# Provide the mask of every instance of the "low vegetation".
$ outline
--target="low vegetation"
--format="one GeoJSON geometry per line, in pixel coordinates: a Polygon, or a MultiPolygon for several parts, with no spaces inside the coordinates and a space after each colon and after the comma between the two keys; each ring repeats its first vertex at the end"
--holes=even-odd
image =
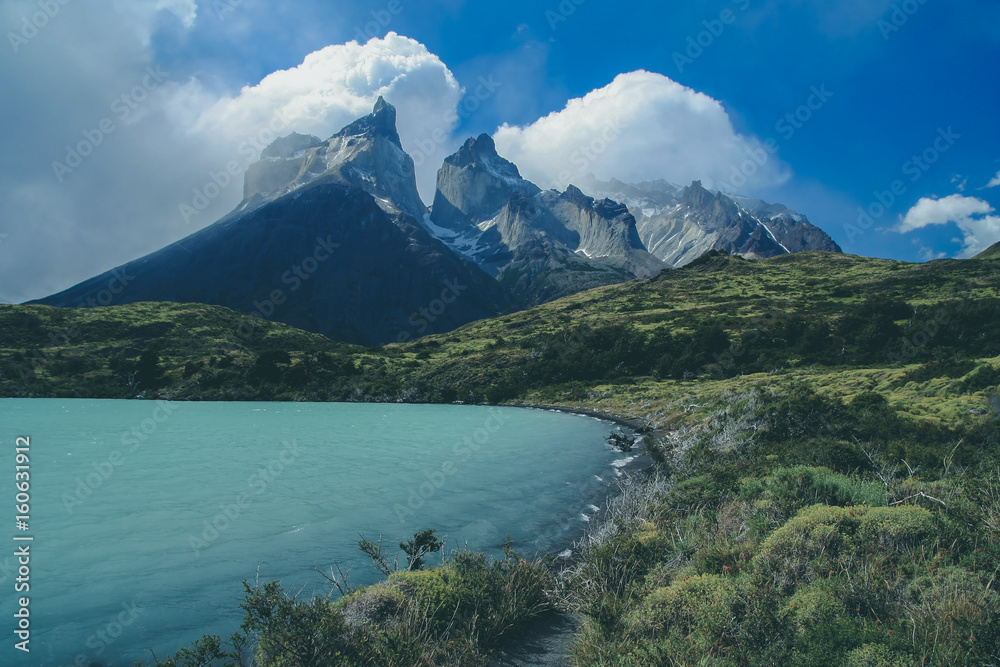
{"type": "Polygon", "coordinates": [[[415,535],[401,570],[376,543],[361,544],[387,580],[365,589],[342,588],[340,599],[295,600],[274,583],[248,585],[243,629],[226,642],[210,636],[161,665],[237,664],[253,658],[264,665],[481,665],[510,634],[552,608],[578,613],[586,620],[572,651],[579,667],[706,665],[784,665],[879,666],[1000,664],[1000,600],[996,593],[1000,546],[1000,262],[990,259],[912,264],[814,252],[754,262],[712,252],[691,266],[650,279],[581,293],[522,313],[471,324],[451,333],[378,349],[363,349],[207,305],[146,304],[76,311],[30,306],[0,306],[0,396],[236,400],[326,400],[546,404],[587,408],[643,421],[656,472],[630,481],[575,551],[579,558],[562,572],[507,552],[499,561],[474,553],[456,553],[424,570],[434,534],[415,535]]]}
{"type": "MultiPolygon", "coordinates": [[[[424,531],[402,546],[407,555],[407,567],[389,572],[385,582],[367,587],[352,588],[337,570],[327,576],[333,587],[330,596],[301,600],[288,595],[277,582],[245,584],[244,623],[225,643],[219,636],[206,636],[166,660],[154,662],[156,667],[201,667],[207,665],[238,667],[250,664],[287,667],[412,667],[420,665],[484,665],[489,652],[531,621],[554,609],[549,591],[554,587],[554,577],[543,562],[525,560],[505,545],[503,558],[493,559],[479,553],[458,550],[436,568],[424,569],[422,557],[441,549],[431,531],[424,531]]],[[[363,539],[360,545],[380,571],[389,566],[381,547],[363,539]]]]}
{"type": "Polygon", "coordinates": [[[664,665],[814,665],[819,666],[896,665],[990,665],[1000,660],[1000,597],[995,590],[1000,560],[1000,533],[996,530],[1000,426],[990,417],[969,418],[912,447],[915,425],[874,394],[862,394],[847,404],[821,398],[805,388],[792,394],[728,395],[715,404],[714,425],[683,431],[659,452],[664,462],[659,476],[630,490],[628,495],[646,497],[645,503],[625,502],[583,544],[582,560],[564,574],[562,585],[571,608],[585,615],[586,623],[574,650],[577,665],[592,667],[664,665]],[[804,424],[816,432],[809,438],[797,434],[804,424]]]}

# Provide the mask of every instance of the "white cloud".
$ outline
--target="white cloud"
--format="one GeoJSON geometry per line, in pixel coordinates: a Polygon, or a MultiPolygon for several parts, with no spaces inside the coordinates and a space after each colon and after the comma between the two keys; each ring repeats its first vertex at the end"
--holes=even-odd
{"type": "Polygon", "coordinates": [[[422,194],[428,201],[433,197],[433,186],[437,168],[444,157],[442,142],[433,137],[450,137],[458,118],[454,112],[462,96],[462,89],[447,66],[419,42],[390,32],[384,39],[373,39],[363,45],[353,41],[346,44],[329,46],[307,55],[299,66],[269,74],[257,85],[244,87],[237,96],[220,99],[206,110],[191,127],[190,134],[211,137],[224,136],[235,143],[259,133],[279,113],[288,120],[288,131],[313,134],[325,139],[359,117],[369,114],[379,95],[398,108],[397,126],[404,149],[424,159],[416,159],[422,194]]]}
{"type": "Polygon", "coordinates": [[[919,256],[922,260],[927,262],[944,258],[948,255],[944,252],[939,252],[925,246],[921,246],[918,252],[919,256]]]}
{"type": "Polygon", "coordinates": [[[979,199],[956,194],[941,199],[921,198],[901,219],[894,231],[901,233],[906,233],[934,225],[942,225],[955,222],[963,234],[961,241],[963,245],[959,257],[972,257],[1000,240],[1000,217],[991,215],[995,209],[986,201],[979,199]]]}
{"type": "Polygon", "coordinates": [[[995,187],[1000,186],[1000,171],[998,171],[997,175],[984,187],[991,188],[995,187]]]}
{"type": "Polygon", "coordinates": [[[760,140],[737,133],[721,103],[657,73],[638,71],[619,75],[610,85],[568,102],[565,108],[524,127],[501,126],[494,136],[500,154],[517,164],[525,177],[543,187],[561,188],[591,173],[602,179],[616,178],[630,182],[661,179],[683,184],[699,178],[708,187],[746,191],[781,184],[788,180],[788,172],[775,155],[768,154],[760,140]]]}
{"type": "MultiPolygon", "coordinates": [[[[402,146],[415,157],[420,194],[430,202],[437,166],[462,141],[454,136],[463,90],[445,64],[422,44],[394,33],[368,42],[329,46],[306,56],[301,64],[272,73],[259,82],[234,92],[213,90],[221,82],[210,72],[200,79],[166,65],[165,80],[122,118],[115,102],[139,89],[156,63],[152,45],[168,11],[168,30],[200,27],[196,0],[117,0],[112,3],[71,3],[17,53],[0,48],[0,90],[10,91],[19,103],[0,107],[2,125],[17,128],[0,157],[0,233],[7,235],[0,249],[0,301],[39,298],[176,241],[228,213],[242,198],[242,178],[237,176],[188,224],[179,211],[235,160],[243,169],[251,159],[239,149],[248,136],[259,136],[279,111],[289,120],[279,133],[295,131],[327,137],[369,111],[380,94],[397,107],[402,146]],[[114,127],[69,174],[55,172],[54,164],[62,161],[106,120],[114,127]]],[[[775,155],[758,168],[746,151],[763,155],[759,140],[738,134],[720,103],[657,74],[636,72],[618,77],[611,85],[568,103],[565,109],[524,128],[500,128],[498,146],[540,185],[551,186],[563,169],[576,170],[601,134],[619,134],[585,167],[599,176],[636,180],[663,178],[683,182],[699,178],[709,186],[729,183],[734,169],[749,164],[756,171],[748,186],[780,184],[785,178],[784,168],[775,155]]],[[[24,13],[37,6],[29,0],[0,3],[0,20],[18,26],[24,13]]]]}
{"type": "MultiPolygon", "coordinates": [[[[243,169],[256,155],[243,149],[248,136],[261,137],[277,110],[290,120],[278,133],[307,132],[326,138],[371,109],[379,93],[398,107],[402,145],[415,156],[419,143],[427,154],[416,174],[425,200],[432,198],[436,168],[455,147],[451,135],[462,90],[446,66],[418,42],[391,34],[363,45],[352,43],[324,48],[306,57],[300,65],[273,73],[259,83],[227,95],[211,89],[218,79],[199,80],[165,65],[165,80],[123,119],[115,102],[143,84],[154,61],[150,44],[165,11],[193,21],[193,1],[136,0],[132,2],[70,4],[18,54],[0,48],[0,90],[13,91],[20,104],[0,106],[0,123],[19,129],[0,156],[0,233],[7,235],[0,249],[0,302],[40,298],[178,240],[228,213],[242,199],[242,176],[236,176],[188,223],[179,211],[234,161],[243,169]],[[56,175],[53,162],[66,162],[67,148],[77,146],[106,119],[115,127],[70,174],[56,175]]],[[[33,4],[0,4],[0,17],[13,26],[33,4]]]]}
{"type": "Polygon", "coordinates": [[[195,0],[156,0],[155,9],[160,10],[166,10],[175,14],[185,27],[190,28],[194,23],[197,17],[197,5],[195,0]]]}

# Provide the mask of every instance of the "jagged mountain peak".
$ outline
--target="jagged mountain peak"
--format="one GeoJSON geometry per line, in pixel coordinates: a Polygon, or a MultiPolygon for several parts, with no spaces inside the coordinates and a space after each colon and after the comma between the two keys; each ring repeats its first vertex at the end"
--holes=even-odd
{"type": "Polygon", "coordinates": [[[470,137],[456,153],[445,159],[451,164],[462,167],[474,165],[484,158],[499,158],[493,138],[484,132],[477,137],[470,137]]]}
{"type": "Polygon", "coordinates": [[[435,197],[432,208],[432,218],[435,224],[460,233],[474,232],[477,225],[496,217],[514,193],[521,192],[531,197],[540,192],[539,188],[523,178],[515,165],[498,154],[492,136],[482,133],[477,137],[468,139],[457,152],[445,159],[438,173],[435,197]]]}
{"type": "Polygon", "coordinates": [[[560,196],[561,198],[566,200],[588,208],[592,207],[594,200],[588,196],[580,189],[571,183],[560,196]]]}
{"type": "Polygon", "coordinates": [[[608,198],[596,198],[588,195],[571,183],[564,192],[559,195],[560,200],[570,202],[585,210],[592,210],[604,219],[612,220],[626,215],[626,224],[633,227],[635,222],[626,205],[608,198]]]}
{"type": "Polygon", "coordinates": [[[714,201],[718,201],[718,196],[705,188],[704,187],[701,180],[694,180],[691,185],[683,189],[681,201],[685,204],[697,207],[703,207],[710,204],[714,201]]]}
{"type": "Polygon", "coordinates": [[[792,252],[809,251],[841,252],[839,246],[824,232],[810,223],[806,217],[781,205],[707,189],[699,179],[684,187],[661,180],[631,184],[618,181],[603,182],[591,177],[586,186],[592,193],[625,202],[636,220],[640,238],[650,252],[671,266],[682,267],[710,250],[722,250],[749,258],[768,257],[792,252]]]}
{"type": "Polygon", "coordinates": [[[413,160],[402,148],[396,126],[396,108],[379,96],[371,114],[356,120],[325,141],[319,141],[316,137],[294,133],[276,140],[263,152],[260,160],[249,167],[245,176],[244,201],[241,212],[293,191],[324,182],[335,182],[357,187],[374,196],[381,207],[391,214],[404,213],[422,222],[427,210],[417,193],[413,160]]]}
{"type": "Polygon", "coordinates": [[[469,138],[457,152],[445,159],[445,164],[461,169],[479,169],[500,181],[512,186],[521,188],[525,187],[528,182],[523,179],[516,165],[498,154],[493,138],[488,134],[484,133],[474,138],[469,138]]]}
{"type": "Polygon", "coordinates": [[[353,122],[334,135],[334,137],[349,137],[369,135],[381,136],[386,138],[402,150],[401,141],[396,127],[397,111],[395,107],[387,102],[380,95],[373,108],[372,113],[353,122]]]}

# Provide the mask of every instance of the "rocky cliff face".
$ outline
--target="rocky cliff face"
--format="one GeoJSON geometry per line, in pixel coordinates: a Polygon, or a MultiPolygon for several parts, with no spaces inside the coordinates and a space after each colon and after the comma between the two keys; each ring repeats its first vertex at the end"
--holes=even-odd
{"type": "Polygon", "coordinates": [[[446,159],[438,175],[437,189],[430,219],[430,228],[454,249],[512,288],[531,305],[589,288],[654,275],[665,266],[647,253],[636,231],[634,219],[625,207],[610,201],[595,201],[573,186],[563,193],[541,190],[534,184],[522,178],[516,166],[497,154],[493,140],[487,134],[468,140],[458,152],[446,159]]]}
{"type": "Polygon", "coordinates": [[[296,134],[277,140],[263,152],[260,160],[249,168],[245,176],[244,211],[312,184],[333,182],[357,187],[372,195],[389,214],[407,214],[421,222],[427,211],[417,192],[413,159],[402,149],[396,127],[396,109],[380,97],[371,114],[356,121],[324,142],[315,137],[296,134]]]}
{"type": "Polygon", "coordinates": [[[440,169],[432,212],[425,207],[417,192],[412,159],[403,151],[396,127],[396,109],[380,98],[371,112],[328,139],[294,133],[273,142],[245,175],[244,202],[220,221],[170,246],[38,302],[58,306],[107,306],[110,284],[116,287],[111,302],[164,301],[208,303],[283,322],[348,342],[376,345],[454,329],[468,322],[597,287],[652,276],[667,267],[685,265],[710,250],[723,250],[753,259],[803,250],[840,250],[827,235],[787,207],[708,191],[697,181],[685,188],[662,182],[636,184],[590,181],[562,192],[541,189],[523,178],[515,165],[497,154],[494,142],[487,134],[468,140],[440,169]]]}
{"type": "Polygon", "coordinates": [[[117,276],[115,305],[145,301],[191,302],[218,305],[323,334],[340,341],[369,345],[409,340],[428,333],[449,331],[471,321],[507,312],[513,307],[497,281],[432,237],[414,217],[423,211],[412,177],[412,163],[399,146],[394,109],[380,100],[373,114],[354,123],[324,143],[309,136],[293,135],[275,141],[245,176],[246,199],[232,214],[176,243],[38,302],[69,307],[107,304],[99,298],[117,276]]]}
{"type": "Polygon", "coordinates": [[[591,179],[586,182],[587,189],[625,203],[636,219],[639,236],[651,254],[673,267],[683,266],[711,250],[722,250],[753,259],[809,250],[835,252],[841,252],[840,247],[824,232],[810,223],[805,217],[779,204],[769,204],[760,200],[707,191],[698,180],[686,188],[662,181],[633,184],[618,181],[602,182],[591,179]]]}

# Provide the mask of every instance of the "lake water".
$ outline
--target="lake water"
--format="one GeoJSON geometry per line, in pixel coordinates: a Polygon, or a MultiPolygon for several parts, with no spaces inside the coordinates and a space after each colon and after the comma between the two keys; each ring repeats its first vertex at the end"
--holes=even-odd
{"type": "Polygon", "coordinates": [[[328,569],[335,561],[351,571],[352,584],[371,583],[379,578],[355,546],[361,533],[392,546],[421,529],[435,528],[451,550],[462,546],[495,552],[510,533],[519,552],[530,554],[561,548],[586,524],[632,457],[612,451],[603,441],[613,426],[596,419],[538,410],[460,406],[270,403],[175,403],[128,401],[2,399],[0,403],[0,497],[8,512],[0,538],[9,545],[0,552],[1,665],[127,665],[150,658],[149,647],[162,659],[206,633],[227,636],[239,627],[243,579],[281,580],[287,590],[326,594],[329,589],[314,568],[328,569]],[[15,440],[30,435],[30,520],[27,532],[15,527],[15,440]],[[17,597],[30,596],[30,655],[15,649],[17,597]],[[15,593],[18,565],[14,550],[30,543],[30,593],[15,593]],[[33,536],[31,543],[12,541],[15,536],[33,536]]]}

